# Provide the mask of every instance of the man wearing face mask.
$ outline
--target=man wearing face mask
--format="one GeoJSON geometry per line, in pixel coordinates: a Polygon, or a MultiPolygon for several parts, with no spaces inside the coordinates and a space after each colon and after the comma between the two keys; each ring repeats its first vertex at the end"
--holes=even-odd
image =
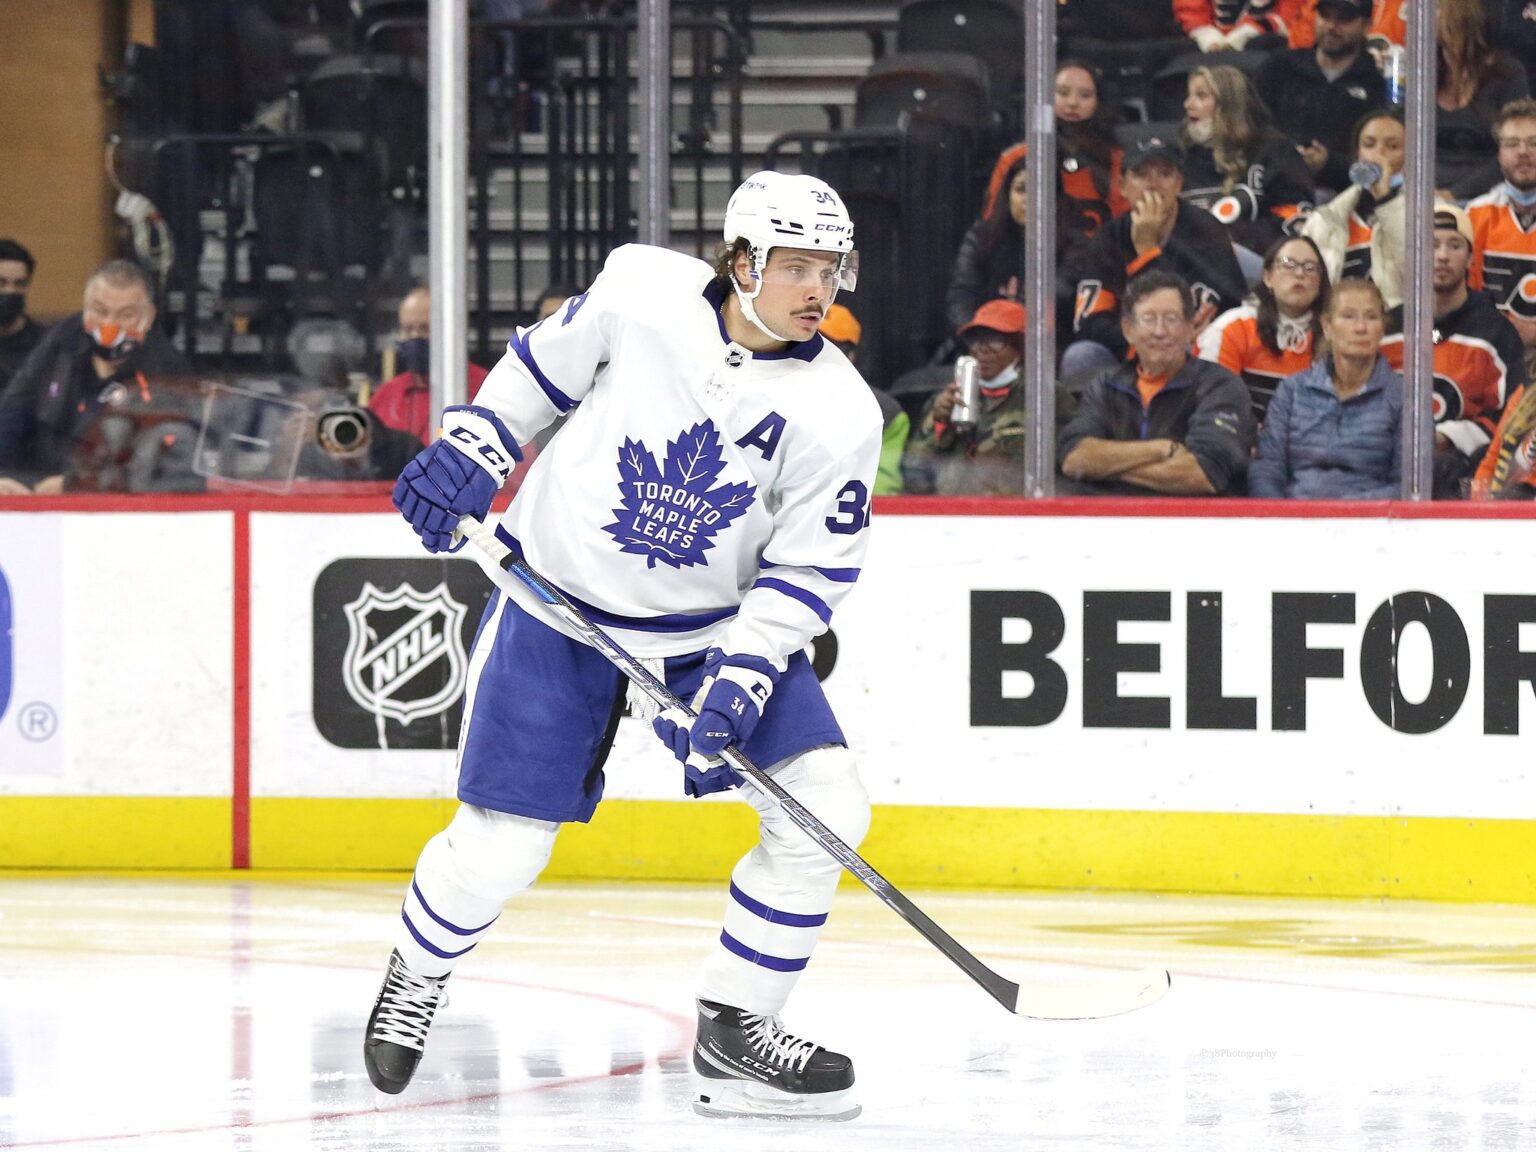
{"type": "Polygon", "coordinates": [[[33,321],[26,311],[26,294],[35,271],[35,260],[27,249],[12,239],[0,239],[0,394],[4,391],[11,378],[41,341],[46,329],[33,321]]]}
{"type": "MultiPolygon", "coordinates": [[[[953,416],[962,391],[954,380],[930,399],[917,434],[910,440],[901,464],[908,493],[951,495],[1022,495],[1024,487],[1024,454],[1027,420],[1020,368],[1024,350],[1026,311],[1018,301],[996,299],[985,302],[956,333],[967,354],[977,360],[978,398],[967,422],[958,425],[953,416]]],[[[1057,388],[1057,423],[1063,422],[1075,405],[1070,395],[1057,388]]]]}
{"type": "MultiPolygon", "coordinates": [[[[399,306],[396,345],[396,364],[398,374],[381,385],[369,400],[369,407],[384,423],[393,428],[412,433],[425,444],[432,442],[435,430],[429,385],[431,304],[429,289],[425,286],[419,286],[406,295],[399,306]]],[[[488,373],[476,363],[468,362],[468,401],[473,401],[488,373]]]]}
{"type": "Polygon", "coordinates": [[[76,448],[96,430],[104,410],[119,404],[131,388],[147,394],[153,378],[191,375],[191,367],[157,328],[151,281],[142,269],[127,260],[114,260],[97,269],[85,286],[82,313],[52,327],[0,394],[0,494],[14,495],[29,491],[48,496],[62,491],[76,448]]]}

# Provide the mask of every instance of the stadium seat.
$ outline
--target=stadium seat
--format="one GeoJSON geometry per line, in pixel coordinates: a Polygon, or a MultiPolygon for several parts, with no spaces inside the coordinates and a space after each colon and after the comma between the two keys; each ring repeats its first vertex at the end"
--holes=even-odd
{"type": "Polygon", "coordinates": [[[887,56],[875,62],[857,87],[855,102],[855,127],[897,127],[911,114],[915,113],[989,133],[996,121],[991,105],[989,80],[985,64],[975,56],[951,52],[909,52],[887,56]]]}
{"type": "Polygon", "coordinates": [[[958,52],[976,56],[985,64],[998,101],[1010,101],[1022,72],[1025,50],[1022,6],[1015,0],[909,0],[898,12],[897,52],[958,52]]]}

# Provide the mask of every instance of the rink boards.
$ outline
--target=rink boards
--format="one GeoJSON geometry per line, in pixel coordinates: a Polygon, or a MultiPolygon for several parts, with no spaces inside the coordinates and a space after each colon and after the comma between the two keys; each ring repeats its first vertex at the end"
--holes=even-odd
{"type": "MultiPolygon", "coordinates": [[[[1536,789],[1528,751],[1536,717],[1536,535],[1517,509],[1382,509],[1148,502],[1106,505],[890,501],[879,504],[866,571],[814,655],[878,811],[864,854],[898,883],[1536,900],[1536,789]]],[[[486,583],[470,560],[423,558],[407,528],[372,497],[305,503],[206,497],[133,502],[5,502],[0,513],[0,867],[404,868],[451,812],[460,696],[486,583]]],[[[607,770],[607,796],[593,823],[561,834],[551,876],[715,879],[752,839],[753,814],[735,798],[683,801],[676,768],[641,724],[624,719],[607,770]]]]}

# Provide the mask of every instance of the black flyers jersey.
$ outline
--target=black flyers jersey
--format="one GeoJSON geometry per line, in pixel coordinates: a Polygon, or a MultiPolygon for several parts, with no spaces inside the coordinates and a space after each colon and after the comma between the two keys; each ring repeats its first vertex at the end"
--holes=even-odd
{"type": "MultiPolygon", "coordinates": [[[[1511,324],[1501,315],[1487,296],[1473,291],[1462,306],[1435,320],[1434,373],[1434,418],[1437,428],[1465,455],[1476,455],[1486,447],[1497,425],[1507,396],[1526,382],[1523,344],[1511,324]]],[[[1393,368],[1401,371],[1404,360],[1404,337],[1400,332],[1383,340],[1381,351],[1393,368]]],[[[1401,328],[1402,306],[1393,310],[1394,327],[1401,328]]]]}

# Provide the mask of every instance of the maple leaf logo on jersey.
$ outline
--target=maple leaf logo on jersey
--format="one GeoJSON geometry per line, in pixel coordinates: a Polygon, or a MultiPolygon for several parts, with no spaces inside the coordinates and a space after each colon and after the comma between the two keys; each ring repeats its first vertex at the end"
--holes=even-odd
{"type": "Polygon", "coordinates": [[[602,528],[619,542],[622,552],[646,556],[648,569],[660,562],[676,568],[707,564],[704,553],[715,545],[714,536],[747,511],[756,497],[755,486],[742,482],[712,486],[725,467],[720,438],[711,420],[704,420],[669,443],[665,461],[659,466],[644,442],[626,439],[618,454],[621,506],[612,510],[617,521],[602,528]]]}

